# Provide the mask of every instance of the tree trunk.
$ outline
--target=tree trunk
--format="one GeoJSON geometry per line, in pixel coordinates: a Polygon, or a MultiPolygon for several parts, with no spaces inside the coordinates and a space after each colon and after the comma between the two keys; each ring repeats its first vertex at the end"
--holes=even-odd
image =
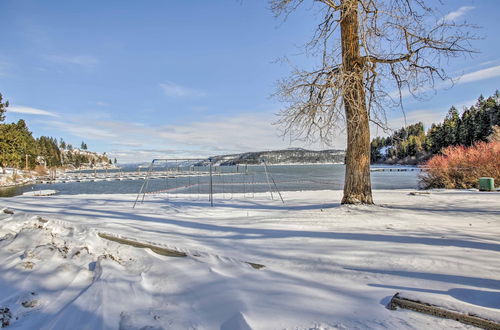
{"type": "Polygon", "coordinates": [[[340,28],[341,26],[342,62],[345,76],[344,83],[343,100],[347,123],[347,143],[345,180],[342,204],[373,204],[370,174],[370,143],[369,120],[366,105],[365,91],[363,81],[363,63],[360,53],[358,29],[358,0],[343,0],[342,3],[340,28]]]}

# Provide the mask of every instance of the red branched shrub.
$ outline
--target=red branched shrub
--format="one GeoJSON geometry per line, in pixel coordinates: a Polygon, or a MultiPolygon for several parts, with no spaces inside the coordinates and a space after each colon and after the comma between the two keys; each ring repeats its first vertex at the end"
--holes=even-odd
{"type": "Polygon", "coordinates": [[[494,141],[492,142],[480,142],[471,147],[457,146],[451,146],[442,150],[442,155],[437,155],[428,160],[424,165],[425,169],[420,178],[423,188],[447,188],[451,189],[470,188],[477,187],[479,177],[493,177],[496,185],[500,180],[500,141],[494,141]]]}

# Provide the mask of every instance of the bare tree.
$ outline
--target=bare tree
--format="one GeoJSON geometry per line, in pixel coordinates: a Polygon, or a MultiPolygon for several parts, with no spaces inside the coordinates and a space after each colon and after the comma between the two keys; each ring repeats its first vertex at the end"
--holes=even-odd
{"type": "Polygon", "coordinates": [[[288,16],[305,2],[318,3],[321,19],[312,38],[305,46],[307,51],[322,58],[319,67],[309,71],[295,69],[290,76],[280,82],[277,96],[288,105],[280,114],[280,123],[284,128],[284,132],[295,139],[319,139],[328,143],[339,128],[345,123],[347,130],[346,174],[342,204],[358,203],[373,204],[370,174],[370,138],[369,127],[370,121],[384,128],[386,121],[384,109],[401,105],[402,98],[408,93],[413,95],[423,90],[432,90],[436,81],[449,79],[441,65],[442,60],[472,51],[469,42],[473,37],[468,31],[469,25],[456,23],[449,20],[436,9],[430,7],[422,0],[270,0],[271,7],[276,15],[288,16]]]}

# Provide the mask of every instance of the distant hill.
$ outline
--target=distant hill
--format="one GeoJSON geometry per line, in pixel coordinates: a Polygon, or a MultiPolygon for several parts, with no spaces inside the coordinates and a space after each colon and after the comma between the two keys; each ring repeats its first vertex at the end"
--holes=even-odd
{"type": "MultiPolygon", "coordinates": [[[[263,159],[269,164],[295,164],[318,163],[344,163],[345,155],[345,151],[341,150],[320,150],[322,151],[309,150],[298,148],[294,148],[292,149],[270,151],[248,152],[239,154],[221,155],[211,157],[213,164],[225,166],[229,165],[252,164],[261,164],[263,159]]],[[[208,164],[208,158],[204,163],[208,164]]]]}

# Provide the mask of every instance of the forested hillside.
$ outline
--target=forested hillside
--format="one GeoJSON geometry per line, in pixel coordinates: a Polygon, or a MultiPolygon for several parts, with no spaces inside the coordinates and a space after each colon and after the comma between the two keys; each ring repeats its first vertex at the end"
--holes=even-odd
{"type": "Polygon", "coordinates": [[[469,108],[465,108],[461,114],[453,105],[442,123],[434,124],[425,132],[423,123],[420,122],[400,129],[387,137],[377,137],[371,141],[371,158],[373,163],[381,162],[390,163],[416,164],[422,162],[439,153],[443,148],[456,145],[470,146],[479,141],[487,141],[489,136],[494,132],[494,126],[500,126],[500,93],[498,90],[494,95],[487,98],[480,96],[476,104],[469,108]]]}
{"type": "MultiPolygon", "coordinates": [[[[211,159],[214,164],[223,165],[261,164],[264,159],[269,164],[323,163],[343,163],[345,158],[345,152],[342,150],[320,150],[322,151],[309,150],[298,148],[291,148],[291,149],[255,152],[249,152],[240,154],[213,156],[211,159]]],[[[208,164],[207,160],[204,164],[208,164]]]]}
{"type": "Polygon", "coordinates": [[[70,144],[68,144],[61,139],[58,144],[58,140],[52,137],[42,136],[35,138],[30,131],[25,121],[21,119],[16,123],[2,123],[5,119],[5,113],[9,105],[7,101],[3,101],[2,95],[0,93],[0,167],[3,169],[10,167],[20,169],[32,169],[39,165],[51,168],[65,166],[72,166],[77,168],[83,165],[91,166],[98,165],[111,164],[111,161],[105,154],[101,155],[87,151],[87,147],[86,143],[82,142],[81,149],[76,149],[70,144]]]}

